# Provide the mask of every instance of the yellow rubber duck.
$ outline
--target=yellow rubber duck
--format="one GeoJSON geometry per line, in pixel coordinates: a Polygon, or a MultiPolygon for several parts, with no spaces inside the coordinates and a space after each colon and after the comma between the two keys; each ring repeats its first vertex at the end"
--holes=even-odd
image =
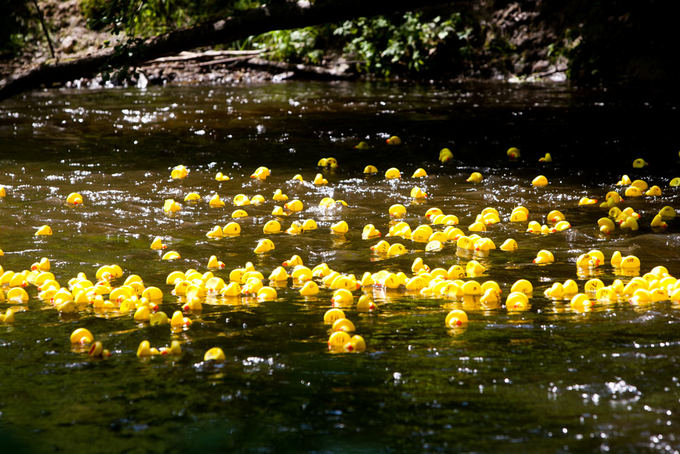
{"type": "Polygon", "coordinates": [[[628,175],[624,174],[621,178],[616,184],[618,186],[626,186],[631,184],[632,182],[628,175]]]}
{"type": "Polygon", "coordinates": [[[478,277],[484,274],[486,268],[482,264],[475,260],[470,260],[466,265],[465,269],[466,275],[468,278],[474,277],[478,277]]]}
{"type": "Polygon", "coordinates": [[[516,147],[510,147],[506,152],[506,154],[509,160],[514,161],[518,160],[520,157],[520,150],[516,147]]]}
{"type": "Polygon", "coordinates": [[[411,236],[412,241],[416,242],[427,243],[430,237],[433,233],[433,229],[428,225],[419,225],[416,229],[412,231],[411,236]]]}
{"type": "Polygon", "coordinates": [[[379,242],[369,248],[375,254],[382,255],[386,255],[390,247],[390,245],[387,241],[383,240],[380,240],[379,242]]]}
{"type": "Polygon", "coordinates": [[[352,305],[354,300],[352,293],[346,289],[337,289],[334,293],[331,299],[331,303],[335,306],[343,307],[347,307],[352,305]]]}
{"type": "Polygon", "coordinates": [[[552,162],[552,158],[550,153],[545,153],[545,154],[543,157],[539,158],[539,162],[552,162]]]}
{"type": "Polygon", "coordinates": [[[86,344],[90,344],[94,340],[94,336],[92,334],[88,329],[84,328],[78,328],[71,333],[70,340],[71,344],[79,344],[83,345],[86,344]]]}
{"type": "Polygon", "coordinates": [[[601,232],[605,234],[610,234],[615,231],[615,225],[614,223],[611,219],[603,217],[598,220],[598,225],[600,232],[601,232]]]}
{"type": "Polygon", "coordinates": [[[417,187],[413,187],[410,194],[411,198],[418,200],[420,200],[424,199],[428,197],[427,193],[422,189],[421,188],[416,186],[417,187]]]}
{"type": "Polygon", "coordinates": [[[524,279],[520,279],[512,284],[510,292],[520,292],[525,294],[529,297],[531,297],[533,293],[533,286],[530,281],[524,279]]]}
{"type": "Polygon", "coordinates": [[[514,251],[518,249],[518,245],[516,241],[512,238],[508,238],[501,244],[500,249],[503,251],[509,252],[514,251]]]}
{"type": "Polygon", "coordinates": [[[381,232],[377,229],[375,227],[373,224],[369,224],[365,225],[362,231],[362,239],[370,239],[374,238],[379,237],[381,236],[381,232]]]}
{"type": "Polygon", "coordinates": [[[402,141],[401,140],[398,136],[392,136],[385,140],[388,145],[394,145],[392,146],[401,145],[402,141]]]}
{"type": "Polygon", "coordinates": [[[354,149],[358,150],[362,150],[362,151],[371,149],[370,148],[370,147],[365,141],[360,141],[356,146],[355,144],[354,149]]]}
{"type": "Polygon", "coordinates": [[[284,208],[289,211],[292,212],[297,212],[302,211],[304,207],[302,201],[296,199],[284,204],[284,208]]]}
{"type": "Polygon", "coordinates": [[[214,194],[209,201],[209,206],[212,208],[220,208],[225,206],[225,202],[221,200],[218,194],[214,194]]]}
{"type": "Polygon", "coordinates": [[[427,172],[422,168],[417,168],[412,175],[412,178],[422,178],[427,177],[427,172]]]}
{"type": "Polygon", "coordinates": [[[676,214],[675,209],[670,206],[664,206],[663,208],[659,210],[658,214],[665,220],[670,220],[675,218],[676,214]]]}
{"type": "Polygon", "coordinates": [[[271,174],[271,172],[267,167],[261,166],[256,169],[250,176],[250,178],[251,178],[263,181],[271,174]]]}
{"type": "Polygon", "coordinates": [[[173,168],[171,172],[171,178],[174,179],[184,179],[188,175],[188,171],[184,165],[178,165],[173,168]]]}
{"type": "Polygon", "coordinates": [[[680,177],[676,177],[670,180],[672,181],[669,182],[669,186],[673,187],[677,187],[680,186],[680,177]]]}
{"type": "Polygon", "coordinates": [[[294,255],[289,259],[287,260],[282,263],[282,266],[287,267],[294,267],[303,265],[303,261],[299,255],[294,255]]]}
{"type": "Polygon", "coordinates": [[[523,222],[528,220],[528,217],[529,213],[528,209],[522,206],[518,206],[514,208],[513,209],[511,213],[510,220],[512,222],[523,222]]]}
{"type": "Polygon", "coordinates": [[[336,223],[335,223],[330,226],[331,233],[338,235],[343,235],[347,233],[349,228],[347,222],[343,220],[340,221],[336,223]]]}
{"type": "Polygon", "coordinates": [[[215,175],[215,180],[218,181],[222,182],[223,181],[229,181],[230,179],[230,177],[226,175],[225,175],[221,172],[217,172],[216,177],[215,175]]]}
{"type": "Polygon", "coordinates": [[[314,281],[310,280],[306,281],[304,285],[300,288],[300,295],[303,296],[308,297],[317,295],[319,292],[319,287],[314,281]]]}
{"type": "Polygon", "coordinates": [[[288,200],[288,196],[284,194],[283,193],[281,189],[276,189],[273,195],[272,199],[275,201],[279,201],[279,202],[283,201],[284,202],[288,200]]]}
{"type": "Polygon", "coordinates": [[[225,266],[224,262],[218,260],[216,256],[212,255],[209,259],[207,266],[208,269],[223,269],[226,267],[225,266]]]}
{"type": "Polygon", "coordinates": [[[391,245],[390,245],[387,251],[388,258],[389,257],[393,257],[397,256],[402,255],[408,252],[404,246],[400,243],[395,243],[391,245]]]}
{"type": "Polygon", "coordinates": [[[506,310],[511,311],[527,311],[529,304],[529,300],[527,294],[520,292],[511,292],[506,299],[506,310]]]}
{"type": "Polygon", "coordinates": [[[241,231],[241,229],[240,225],[236,222],[231,221],[222,228],[223,236],[236,236],[240,235],[241,231]]]}
{"type": "Polygon", "coordinates": [[[326,178],[325,179],[321,173],[317,173],[313,181],[313,184],[319,186],[328,184],[328,180],[326,178]]]}
{"type": "Polygon", "coordinates": [[[594,205],[598,203],[598,200],[593,198],[585,197],[583,197],[579,200],[578,205],[581,206],[589,206],[594,205]]]}
{"type": "Polygon", "coordinates": [[[184,197],[184,201],[186,202],[193,203],[200,201],[201,197],[198,193],[194,192],[190,192],[184,197]]]}
{"type": "Polygon", "coordinates": [[[0,198],[2,198],[6,197],[6,188],[4,186],[0,186],[0,198]]]}
{"type": "Polygon", "coordinates": [[[267,239],[260,239],[254,250],[255,253],[260,254],[266,253],[271,251],[275,249],[275,245],[274,244],[271,240],[267,239]]]}
{"type": "Polygon", "coordinates": [[[539,175],[532,180],[532,185],[535,187],[544,187],[548,185],[548,181],[546,177],[542,175],[539,175]]]}
{"type": "Polygon", "coordinates": [[[269,220],[271,221],[266,222],[264,226],[263,227],[263,233],[266,234],[273,234],[280,233],[281,231],[281,225],[278,221],[274,220],[269,220]]]}
{"type": "Polygon", "coordinates": [[[533,259],[533,263],[540,264],[549,264],[554,262],[554,256],[551,251],[545,250],[540,250],[537,254],[536,258],[533,259]]]}
{"type": "Polygon", "coordinates": [[[178,203],[173,199],[165,199],[163,209],[165,213],[173,213],[177,212],[181,210],[181,205],[178,203]]]}
{"type": "Polygon", "coordinates": [[[226,357],[222,349],[218,347],[213,347],[205,352],[204,357],[204,361],[208,361],[221,362],[226,360],[226,357]]]}
{"type": "Polygon", "coordinates": [[[389,207],[389,213],[392,217],[400,219],[404,217],[406,215],[407,211],[405,206],[401,204],[394,204],[389,207]]]}
{"type": "Polygon", "coordinates": [[[75,206],[83,204],[83,198],[79,193],[73,192],[67,196],[66,203],[67,201],[67,203],[75,206]]]}
{"type": "Polygon", "coordinates": [[[444,148],[440,150],[438,159],[441,163],[445,163],[453,159],[453,154],[450,149],[446,148],[444,148]]]}
{"type": "Polygon", "coordinates": [[[231,215],[232,218],[235,219],[243,218],[248,216],[248,214],[245,210],[241,209],[236,209],[238,210],[234,210],[231,215]]]}
{"type": "Polygon", "coordinates": [[[468,324],[469,320],[467,315],[464,311],[460,310],[451,310],[447,315],[445,319],[445,326],[449,328],[455,328],[462,327],[468,324]]]}
{"type": "Polygon", "coordinates": [[[479,172],[474,172],[470,174],[470,175],[466,180],[466,182],[476,183],[480,183],[483,179],[483,177],[481,173],[479,172]]]}
{"type": "Polygon", "coordinates": [[[364,174],[371,175],[378,173],[378,169],[373,165],[366,165],[363,171],[364,174]]]}
{"type": "Polygon", "coordinates": [[[258,290],[256,296],[257,300],[261,302],[266,301],[273,301],[277,299],[278,295],[276,291],[273,287],[264,286],[258,290]]]}
{"type": "Polygon", "coordinates": [[[645,193],[645,195],[648,196],[657,197],[662,195],[662,192],[659,186],[655,185],[652,185],[645,193]]]}
{"type": "Polygon", "coordinates": [[[641,158],[638,158],[633,161],[633,168],[639,169],[649,165],[645,160],[641,158]]]}
{"type": "Polygon", "coordinates": [[[401,178],[401,173],[398,169],[393,167],[394,168],[389,168],[385,173],[385,178],[388,179],[397,179],[401,178]]]}

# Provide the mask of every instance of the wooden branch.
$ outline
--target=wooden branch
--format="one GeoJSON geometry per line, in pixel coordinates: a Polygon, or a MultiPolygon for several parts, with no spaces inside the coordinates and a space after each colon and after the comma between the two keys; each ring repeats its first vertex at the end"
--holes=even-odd
{"type": "Polygon", "coordinates": [[[304,7],[295,3],[283,2],[275,2],[269,7],[263,7],[246,11],[241,14],[212,23],[200,25],[155,36],[124,48],[107,50],[100,53],[69,61],[64,61],[42,66],[20,75],[14,75],[0,82],[0,101],[22,92],[44,86],[49,87],[82,77],[91,77],[108,68],[115,68],[127,65],[134,66],[150,60],[177,54],[179,51],[233,42],[239,39],[273,30],[289,29],[340,21],[361,17],[399,12],[440,4],[448,4],[451,0],[422,0],[418,2],[402,0],[317,0],[312,6],[304,7]]]}
{"type": "Polygon", "coordinates": [[[286,62],[271,61],[258,58],[251,58],[242,63],[244,65],[272,71],[290,72],[300,77],[312,79],[348,80],[356,78],[357,74],[346,73],[337,69],[328,68],[319,66],[286,63],[286,62]]]}

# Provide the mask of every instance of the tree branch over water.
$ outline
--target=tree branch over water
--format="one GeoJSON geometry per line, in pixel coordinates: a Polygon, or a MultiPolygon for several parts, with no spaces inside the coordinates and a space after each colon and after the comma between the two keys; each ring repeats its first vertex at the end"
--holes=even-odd
{"type": "Polygon", "coordinates": [[[418,2],[398,0],[320,0],[309,6],[286,2],[273,2],[271,5],[247,11],[215,22],[203,24],[141,40],[134,41],[130,44],[72,60],[59,62],[41,66],[22,74],[14,75],[0,82],[0,100],[6,99],[19,93],[44,86],[52,86],[83,77],[91,77],[105,70],[125,66],[132,66],[157,58],[177,54],[181,51],[220,44],[227,44],[240,39],[274,30],[290,29],[341,21],[361,17],[402,12],[435,5],[448,4],[451,0],[422,0],[418,2]]]}

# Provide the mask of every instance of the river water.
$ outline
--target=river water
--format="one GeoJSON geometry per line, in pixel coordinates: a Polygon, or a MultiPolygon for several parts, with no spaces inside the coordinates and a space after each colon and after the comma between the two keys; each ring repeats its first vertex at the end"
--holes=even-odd
{"type": "Polygon", "coordinates": [[[393,222],[387,208],[403,203],[410,228],[429,223],[424,213],[433,206],[458,217],[464,233],[485,206],[498,209],[501,221],[482,233],[497,245],[513,237],[520,247],[515,253],[496,250],[478,259],[488,270],[477,281],[495,280],[503,291],[501,304],[490,308],[444,296],[367,287],[352,293],[369,295],[379,308],[367,313],[350,306],[343,309],[367,344],[365,353],[328,353],[329,326],[322,323],[334,290],[322,286],[318,296],[303,298],[291,280],[277,286],[277,300],[259,302],[253,298],[207,298],[201,310],[184,314],[194,323],[180,332],[134,320],[132,312],[101,311],[86,303],[73,312],[60,312],[30,284],[27,303],[0,302],[2,312],[11,307],[16,319],[0,326],[0,440],[18,451],[159,452],[433,452],[476,451],[617,452],[678,451],[680,318],[679,305],[669,299],[643,304],[597,302],[587,311],[543,296],[552,283],[575,279],[580,289],[593,274],[608,285],[621,276],[608,262],[614,250],[641,259],[640,275],[661,264],[680,277],[678,220],[663,230],[649,227],[653,217],[664,205],[680,209],[679,192],[668,183],[680,173],[677,98],[638,92],[580,92],[568,88],[495,84],[415,87],[377,84],[289,83],[233,87],[171,87],[140,90],[62,91],[36,92],[0,104],[0,184],[7,192],[0,202],[0,266],[19,273],[46,256],[61,287],[82,271],[92,282],[100,265],[119,264],[125,275],[111,284],[119,287],[131,273],[164,292],[158,309],[170,315],[184,305],[165,279],[172,270],[207,272],[208,257],[215,255],[226,267],[213,273],[228,281],[229,272],[250,262],[265,276],[295,253],[311,268],[323,262],[340,273],[411,272],[411,263],[419,256],[432,268],[466,264],[473,258],[448,241],[440,252],[425,252],[425,244],[399,238],[384,238],[405,245],[407,253],[397,257],[376,256],[369,248],[379,239],[361,239],[362,226],[371,222],[385,235],[393,222]],[[627,198],[618,205],[640,213],[639,230],[600,234],[596,222],[608,209],[577,204],[583,196],[604,200],[624,173],[661,188],[662,196],[627,198]],[[284,230],[294,220],[315,219],[319,229],[298,235],[262,233],[264,223],[273,218],[275,189],[304,202],[304,211],[279,218],[284,230]],[[528,207],[529,219],[545,224],[547,212],[559,208],[571,225],[569,230],[545,235],[526,233],[527,222],[508,222],[513,207],[528,207]],[[247,206],[239,237],[207,239],[209,229],[232,221],[233,196],[262,194],[265,203],[247,206]],[[69,342],[70,333],[85,327],[112,352],[108,359],[92,358],[69,342]],[[527,311],[508,311],[503,303],[517,279],[528,279],[535,288],[527,311]],[[183,355],[137,358],[136,350],[143,339],[158,348],[180,340],[183,355]],[[607,260],[587,277],[576,275],[576,257],[596,247],[607,260]],[[467,310],[468,328],[452,331],[445,326],[445,315],[454,307],[467,310]],[[182,256],[170,262],[148,246],[156,235],[182,256]],[[541,248],[552,251],[556,262],[543,267],[531,262],[541,248]],[[271,238],[276,249],[261,255],[253,251],[260,238],[271,238]],[[210,347],[223,348],[224,362],[203,361],[210,347]],[[330,225],[344,219],[350,227],[346,235],[331,235],[330,225]],[[164,201],[173,198],[183,204],[179,213],[164,214],[164,201]],[[333,156],[340,163],[336,169],[317,168],[318,159],[333,156]],[[272,173],[264,182],[250,177],[258,166],[267,166],[272,173]],[[71,191],[81,193],[85,203],[73,207],[64,202],[71,191]],[[181,164],[189,170],[186,179],[171,179],[171,170],[181,164]],[[455,158],[442,165],[437,157],[441,148],[449,147],[455,158]],[[401,180],[387,180],[383,173],[392,166],[402,170],[401,180]],[[323,197],[345,200],[329,210],[318,206],[323,197]],[[510,163],[505,151],[513,145],[521,150],[521,159],[510,163]],[[548,187],[533,187],[530,181],[541,173],[549,179],[548,187]],[[414,185],[429,194],[423,202],[409,197],[414,185]],[[212,209],[207,201],[217,193],[227,205],[212,209]],[[473,170],[484,174],[480,184],[465,181],[473,170]],[[44,224],[52,227],[53,236],[33,235],[44,224]],[[325,175],[328,185],[311,184],[317,172],[325,175]],[[635,157],[651,163],[643,169],[632,168],[635,157]],[[403,139],[398,147],[384,143],[393,134],[403,139]],[[380,172],[370,177],[361,172],[370,163],[380,172]],[[193,204],[182,201],[192,191],[202,198],[193,204]],[[419,166],[428,172],[425,178],[410,177],[419,166]],[[229,181],[215,181],[217,171],[229,176],[229,181]],[[537,162],[548,151],[552,163],[537,162]],[[370,149],[353,149],[362,140],[370,149]]]}

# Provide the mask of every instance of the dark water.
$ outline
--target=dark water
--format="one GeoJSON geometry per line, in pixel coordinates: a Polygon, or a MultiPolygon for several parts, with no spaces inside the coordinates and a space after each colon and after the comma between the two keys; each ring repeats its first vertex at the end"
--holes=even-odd
{"type": "MultiPolygon", "coordinates": [[[[201,87],[122,91],[36,93],[0,104],[0,183],[8,193],[0,202],[0,266],[18,272],[47,256],[62,287],[81,270],[92,280],[100,265],[117,263],[127,275],[136,274],[164,291],[160,309],[170,315],[183,304],[164,279],[174,269],[207,271],[208,256],[217,255],[227,268],[214,274],[227,279],[229,271],[250,261],[265,275],[296,253],[311,267],[322,262],[341,272],[410,271],[414,257],[421,257],[433,268],[468,263],[449,242],[441,252],[425,252],[423,245],[399,239],[410,252],[402,257],[377,259],[368,248],[378,240],[361,240],[361,228],[370,221],[385,234],[391,221],[386,209],[396,202],[407,206],[410,227],[428,222],[423,213],[432,206],[458,216],[463,231],[485,206],[498,208],[502,221],[483,234],[499,245],[510,236],[520,244],[514,254],[496,250],[481,260],[489,269],[478,281],[497,280],[506,296],[516,279],[529,279],[535,287],[529,311],[518,312],[464,305],[471,321],[465,331],[453,333],[443,325],[446,314],[461,302],[404,292],[365,289],[380,307],[372,313],[345,310],[368,345],[362,354],[328,354],[328,327],[322,321],[333,291],[322,287],[318,297],[305,300],[291,283],[278,288],[278,300],[259,303],[252,298],[206,301],[189,330],[173,334],[168,327],[134,322],[131,314],[102,313],[87,307],[74,314],[61,314],[28,286],[29,302],[22,305],[0,303],[17,311],[13,324],[0,324],[0,429],[3,442],[30,451],[147,452],[449,452],[456,451],[637,452],[678,450],[680,313],[675,302],[598,304],[584,313],[542,295],[553,282],[576,279],[582,292],[585,279],[576,277],[575,258],[593,248],[601,249],[608,260],[614,250],[640,257],[642,275],[658,264],[680,276],[678,220],[661,232],[649,227],[654,214],[666,204],[680,209],[678,192],[667,183],[679,174],[678,99],[662,94],[576,92],[563,88],[481,85],[440,88],[349,84],[290,83],[237,88],[201,87]],[[663,196],[624,200],[640,214],[640,231],[600,235],[595,223],[607,210],[577,205],[581,196],[603,198],[624,173],[662,187],[663,196]],[[305,203],[305,211],[280,220],[285,230],[293,219],[315,218],[320,229],[297,236],[262,234],[262,226],[271,216],[276,188],[305,203]],[[549,210],[562,209],[572,229],[544,236],[525,233],[526,223],[507,223],[512,208],[521,204],[542,224],[549,210]],[[240,237],[209,240],[204,233],[231,220],[231,198],[240,193],[265,196],[265,204],[247,207],[240,237]],[[85,326],[113,353],[108,360],[95,360],[69,345],[70,332],[85,326]],[[134,353],[145,338],[155,347],[182,341],[183,356],[139,360],[134,353]],[[336,156],[340,168],[323,172],[330,185],[312,186],[319,158],[336,156]],[[165,262],[148,245],[157,234],[183,258],[165,262]],[[556,263],[540,267],[531,262],[540,248],[553,251],[556,263]],[[203,362],[203,353],[217,345],[227,354],[224,363],[203,362]],[[253,253],[258,238],[271,237],[277,248],[264,256],[253,253]],[[349,206],[328,211],[317,206],[324,196],[345,200],[349,206]],[[329,226],[344,218],[351,228],[345,238],[329,235],[329,226]],[[162,213],[164,199],[180,200],[183,210],[171,217],[162,213]],[[416,184],[430,195],[425,203],[417,204],[408,195],[416,184]],[[74,190],[84,195],[84,206],[68,207],[63,201],[74,190]],[[181,163],[190,170],[186,180],[171,180],[170,170],[181,163]],[[261,164],[273,170],[265,182],[248,177],[261,164]],[[511,145],[522,149],[522,160],[510,164],[504,152],[511,145]],[[392,165],[402,170],[402,181],[386,181],[382,175],[392,165]],[[452,149],[455,160],[443,166],[436,159],[444,146],[452,149]],[[538,190],[529,184],[537,174],[547,175],[551,185],[538,190]],[[50,224],[55,234],[40,239],[32,234],[41,225],[50,224]],[[210,209],[206,200],[216,192],[228,205],[210,209]],[[475,185],[464,181],[473,170],[484,173],[484,182],[475,185]],[[192,190],[204,198],[194,206],[181,201],[192,190]],[[395,133],[404,140],[400,147],[388,147],[383,141],[395,133]],[[632,169],[632,160],[641,156],[651,163],[646,169],[632,169]],[[367,178],[361,173],[366,164],[376,165],[381,173],[367,178]],[[418,166],[429,172],[425,180],[409,178],[418,166]],[[352,149],[361,139],[372,145],[368,152],[352,149]],[[547,151],[554,157],[551,165],[537,162],[547,151]],[[233,178],[228,182],[215,181],[218,170],[233,178]],[[290,181],[298,172],[307,183],[290,181]]],[[[608,286],[618,275],[607,263],[597,274],[608,286]]]]}

